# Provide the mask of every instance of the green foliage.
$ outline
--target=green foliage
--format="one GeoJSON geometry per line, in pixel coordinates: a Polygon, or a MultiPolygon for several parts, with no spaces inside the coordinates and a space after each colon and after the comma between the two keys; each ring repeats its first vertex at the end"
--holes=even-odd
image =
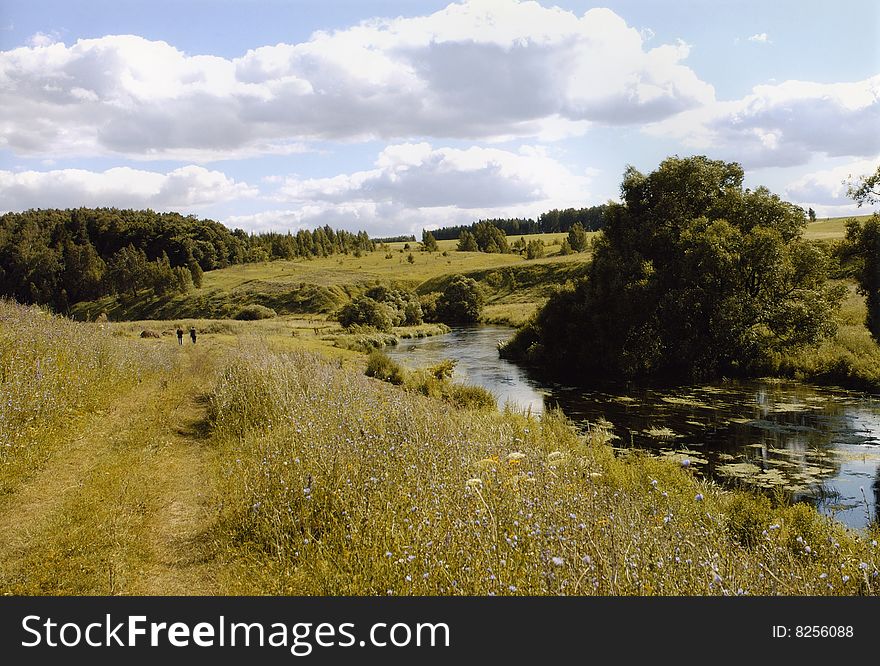
{"type": "Polygon", "coordinates": [[[395,385],[400,385],[404,383],[405,379],[405,372],[403,368],[380,350],[375,350],[369,354],[365,374],[370,377],[376,378],[395,385]]]}
{"type": "Polygon", "coordinates": [[[462,231],[458,241],[457,248],[458,251],[469,252],[475,252],[480,251],[480,249],[473,234],[467,230],[462,231]]]}
{"type": "Polygon", "coordinates": [[[567,237],[562,243],[560,247],[559,254],[561,256],[566,256],[570,255],[574,253],[574,251],[567,237]]]}
{"type": "Polygon", "coordinates": [[[392,309],[387,305],[365,295],[356,298],[350,303],[342,307],[337,316],[338,320],[343,327],[349,328],[359,326],[374,328],[380,331],[390,331],[393,326],[392,309]]]}
{"type": "Polygon", "coordinates": [[[545,257],[545,247],[543,241],[535,239],[528,242],[526,249],[526,259],[530,260],[545,257]]]}
{"type": "Polygon", "coordinates": [[[423,323],[423,315],[421,306],[417,297],[414,293],[401,289],[396,289],[383,285],[377,285],[367,290],[364,295],[389,307],[392,326],[413,326],[423,323]]]}
{"type": "Polygon", "coordinates": [[[880,341],[880,214],[875,214],[861,225],[857,220],[848,221],[846,228],[846,238],[843,253],[853,260],[854,273],[860,293],[866,297],[867,313],[865,324],[875,340],[880,341]]]}
{"type": "Polygon", "coordinates": [[[60,311],[80,302],[94,300],[112,293],[136,296],[138,291],[148,289],[161,296],[201,288],[203,272],[252,261],[321,257],[338,253],[371,252],[374,245],[365,232],[336,231],[326,226],[313,231],[301,230],[295,235],[270,232],[252,236],[241,230],[231,230],[217,222],[176,214],[106,208],[94,209],[80,208],[64,210],[34,210],[0,215],[0,296],[10,296],[20,301],[49,305],[60,311]],[[178,268],[188,269],[188,279],[178,268]]]}
{"type": "Polygon", "coordinates": [[[589,244],[586,231],[582,225],[578,222],[573,225],[569,231],[567,240],[570,247],[574,252],[582,252],[588,249],[589,244]]]}
{"type": "Polygon", "coordinates": [[[239,320],[250,321],[260,320],[273,318],[277,316],[276,310],[257,304],[250,304],[240,309],[238,313],[236,314],[235,319],[239,320]]]}
{"type": "Polygon", "coordinates": [[[473,279],[458,274],[449,282],[437,300],[434,315],[437,320],[449,324],[455,324],[472,323],[478,321],[485,298],[479,284],[473,279]]]}
{"type": "Polygon", "coordinates": [[[422,236],[422,251],[429,252],[435,252],[439,251],[439,249],[436,238],[434,236],[430,231],[424,230],[422,236]]]}
{"type": "Polygon", "coordinates": [[[623,205],[608,205],[603,235],[597,240],[587,279],[558,292],[502,352],[540,364],[553,373],[684,380],[761,371],[775,355],[812,345],[832,334],[843,289],[827,284],[827,257],[821,248],[800,239],[806,222],[802,209],[783,201],[764,188],[743,190],[743,169],[737,164],[698,158],[669,158],[647,176],[629,167],[622,182],[623,205]]]}

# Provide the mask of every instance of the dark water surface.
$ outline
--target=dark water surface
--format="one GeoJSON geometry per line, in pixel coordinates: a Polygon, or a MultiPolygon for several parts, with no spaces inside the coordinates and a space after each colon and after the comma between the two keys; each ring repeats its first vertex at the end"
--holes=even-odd
{"type": "Polygon", "coordinates": [[[447,358],[457,360],[455,380],[480,385],[495,393],[502,408],[505,402],[536,415],[556,406],[578,424],[611,422],[616,446],[649,448],[659,454],[688,459],[697,471],[729,485],[753,485],[771,492],[778,487],[794,499],[807,501],[851,527],[863,527],[878,517],[880,486],[880,396],[778,380],[727,381],[668,389],[612,389],[590,390],[545,382],[530,376],[523,368],[498,357],[497,343],[512,336],[512,328],[482,326],[454,330],[447,335],[403,341],[388,354],[410,368],[430,365],[447,358]]]}

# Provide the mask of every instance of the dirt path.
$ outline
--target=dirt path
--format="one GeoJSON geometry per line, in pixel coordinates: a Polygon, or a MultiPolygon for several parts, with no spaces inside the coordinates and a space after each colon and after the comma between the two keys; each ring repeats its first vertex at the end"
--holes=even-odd
{"type": "Polygon", "coordinates": [[[209,389],[212,374],[210,350],[203,346],[183,348],[179,367],[118,397],[109,408],[88,418],[73,436],[55,448],[45,466],[7,498],[0,510],[0,592],[23,594],[211,594],[215,589],[215,568],[208,533],[213,516],[212,508],[214,452],[202,431],[206,412],[203,394],[209,389]]]}

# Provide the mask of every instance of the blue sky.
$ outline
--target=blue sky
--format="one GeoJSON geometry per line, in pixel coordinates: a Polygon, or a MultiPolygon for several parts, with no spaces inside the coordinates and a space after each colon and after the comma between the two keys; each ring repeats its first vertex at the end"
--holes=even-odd
{"type": "Polygon", "coordinates": [[[667,155],[703,154],[744,164],[748,186],[763,185],[822,216],[856,212],[845,196],[844,178],[873,172],[880,161],[880,5],[874,1],[789,2],[623,0],[618,2],[481,0],[456,3],[408,0],[237,0],[56,2],[5,0],[0,6],[0,210],[103,205],[182,211],[251,230],[290,229],[327,224],[385,235],[497,216],[534,216],[549,208],[593,205],[617,196],[620,178],[628,163],[649,172],[667,155]]]}

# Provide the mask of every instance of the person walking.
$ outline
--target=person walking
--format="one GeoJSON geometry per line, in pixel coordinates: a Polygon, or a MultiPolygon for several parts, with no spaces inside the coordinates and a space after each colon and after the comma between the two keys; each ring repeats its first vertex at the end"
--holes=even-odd
{"type": "Polygon", "coordinates": [[[195,326],[191,327],[189,332],[193,345],[194,343],[195,345],[197,336],[195,326]]]}
{"type": "Polygon", "coordinates": [[[179,326],[176,331],[177,338],[180,346],[182,343],[184,331],[179,326]]]}

